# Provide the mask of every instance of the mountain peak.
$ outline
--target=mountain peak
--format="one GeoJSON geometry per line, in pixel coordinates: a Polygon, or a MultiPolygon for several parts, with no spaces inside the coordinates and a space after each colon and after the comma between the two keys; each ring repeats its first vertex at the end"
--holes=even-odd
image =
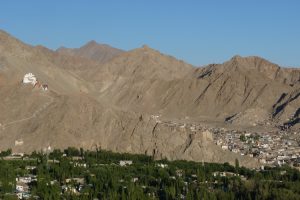
{"type": "Polygon", "coordinates": [[[250,56],[244,57],[237,55],[235,55],[228,61],[223,64],[226,64],[228,66],[232,66],[245,69],[259,69],[263,68],[272,69],[279,68],[279,66],[263,58],[256,56],[250,56]]]}
{"type": "MultiPolygon", "coordinates": [[[[144,78],[151,79],[170,80],[175,79],[179,79],[185,76],[192,68],[192,66],[186,63],[171,56],[163,54],[157,50],[153,49],[146,45],[143,45],[142,47],[134,49],[123,54],[117,57],[110,62],[107,62],[103,68],[105,68],[109,71],[116,76],[130,77],[134,77],[136,79],[144,78]]],[[[95,80],[99,80],[101,76],[96,75],[94,78],[95,80]]]]}
{"type": "Polygon", "coordinates": [[[243,57],[239,55],[235,55],[229,60],[238,60],[243,59],[243,57]]]}
{"type": "Polygon", "coordinates": [[[93,60],[97,62],[103,63],[124,52],[125,51],[110,46],[105,44],[100,44],[95,41],[96,40],[91,40],[84,45],[79,48],[74,48],[74,49],[62,47],[56,50],[60,53],[73,56],[77,56],[82,57],[93,60]]]}
{"type": "Polygon", "coordinates": [[[92,40],[88,42],[83,46],[91,46],[100,45],[94,40],[92,40]]]}
{"type": "Polygon", "coordinates": [[[242,63],[245,62],[249,63],[256,62],[262,62],[275,65],[276,64],[274,64],[271,62],[261,57],[257,56],[245,56],[245,57],[238,55],[236,55],[232,57],[229,61],[229,62],[233,62],[233,61],[242,63]]]}
{"type": "Polygon", "coordinates": [[[261,76],[266,77],[273,80],[278,76],[280,71],[282,71],[282,68],[278,65],[271,62],[261,57],[255,56],[251,56],[243,57],[238,55],[234,55],[229,61],[225,62],[222,64],[218,65],[217,70],[222,73],[222,72],[227,71],[232,74],[233,72],[239,74],[243,74],[249,76],[256,77],[261,76]]]}
{"type": "Polygon", "coordinates": [[[138,52],[147,53],[145,52],[149,53],[158,54],[162,55],[161,52],[157,51],[159,50],[154,49],[149,46],[145,44],[141,47],[133,50],[133,52],[138,52]]]}
{"type": "Polygon", "coordinates": [[[149,49],[151,48],[147,45],[145,43],[142,47],[142,49],[149,49]]]}

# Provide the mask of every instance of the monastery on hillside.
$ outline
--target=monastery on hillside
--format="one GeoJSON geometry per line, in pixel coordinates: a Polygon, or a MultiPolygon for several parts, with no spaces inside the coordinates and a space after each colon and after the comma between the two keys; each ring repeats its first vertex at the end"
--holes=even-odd
{"type": "Polygon", "coordinates": [[[46,84],[41,84],[33,73],[28,73],[26,74],[25,74],[23,78],[22,83],[27,84],[31,84],[35,87],[38,86],[36,87],[41,88],[45,91],[49,90],[48,89],[48,85],[46,84]]]}
{"type": "Polygon", "coordinates": [[[25,74],[22,82],[26,84],[31,83],[33,85],[37,84],[37,79],[35,75],[31,73],[26,73],[28,74],[25,74]]]}

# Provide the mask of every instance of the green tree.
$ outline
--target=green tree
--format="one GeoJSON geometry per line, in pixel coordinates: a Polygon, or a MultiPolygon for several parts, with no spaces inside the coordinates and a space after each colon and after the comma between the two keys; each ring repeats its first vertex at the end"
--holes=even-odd
{"type": "Polygon", "coordinates": [[[235,162],[235,167],[237,171],[239,168],[239,161],[236,157],[235,162]]]}
{"type": "Polygon", "coordinates": [[[240,140],[243,142],[246,142],[246,138],[245,134],[241,134],[240,136],[240,140]]]}

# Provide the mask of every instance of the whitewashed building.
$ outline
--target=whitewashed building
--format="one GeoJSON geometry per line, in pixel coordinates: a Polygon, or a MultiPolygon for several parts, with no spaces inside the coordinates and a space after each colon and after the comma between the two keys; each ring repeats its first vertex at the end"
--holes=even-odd
{"type": "Polygon", "coordinates": [[[28,73],[24,75],[23,80],[22,82],[26,84],[30,84],[29,83],[33,85],[35,85],[37,83],[37,79],[35,75],[31,73],[28,73]]]}
{"type": "Polygon", "coordinates": [[[157,166],[163,168],[167,168],[169,166],[167,164],[159,163],[158,162],[157,166]]]}
{"type": "Polygon", "coordinates": [[[119,162],[120,166],[132,165],[130,164],[134,163],[130,160],[122,160],[119,162]]]}
{"type": "Polygon", "coordinates": [[[15,140],[15,146],[19,146],[23,145],[24,141],[23,143],[23,140],[15,140]]]}

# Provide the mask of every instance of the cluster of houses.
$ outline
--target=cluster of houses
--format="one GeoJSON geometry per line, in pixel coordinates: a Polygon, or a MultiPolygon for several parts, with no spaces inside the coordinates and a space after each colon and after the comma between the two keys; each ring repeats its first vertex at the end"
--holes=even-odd
{"type": "Polygon", "coordinates": [[[299,133],[296,132],[292,133],[282,131],[258,132],[251,133],[244,131],[237,131],[235,130],[231,131],[224,129],[217,129],[215,128],[213,132],[214,138],[215,143],[220,146],[224,150],[232,151],[239,154],[256,158],[263,164],[272,165],[276,165],[280,166],[284,164],[288,164],[292,166],[299,167],[300,165],[300,142],[299,133]]]}
{"type": "MultiPolygon", "coordinates": [[[[38,176],[29,174],[25,176],[16,178],[16,194],[18,199],[23,199],[36,198],[31,196],[31,185],[35,183],[33,182],[37,182],[37,177],[38,176]]],[[[84,186],[85,183],[84,178],[68,178],[66,179],[65,180],[65,184],[61,186],[61,191],[62,193],[66,193],[79,194],[84,186]],[[77,187],[74,187],[74,185],[70,183],[76,183],[77,187]]],[[[57,181],[56,180],[52,180],[50,184],[52,185],[57,183],[57,181]]],[[[28,166],[31,167],[33,166],[28,166]]]]}
{"type": "Polygon", "coordinates": [[[169,127],[173,129],[175,129],[179,131],[188,130],[192,132],[206,131],[207,129],[204,125],[200,124],[185,123],[181,122],[171,121],[164,121],[161,119],[161,115],[150,115],[151,119],[155,121],[158,125],[159,124],[169,127]]]}
{"type": "Polygon", "coordinates": [[[238,153],[244,156],[249,156],[258,159],[261,164],[269,165],[278,166],[285,164],[296,167],[300,167],[300,132],[291,132],[284,130],[276,130],[265,132],[251,132],[235,130],[227,130],[226,128],[210,127],[203,124],[197,124],[185,123],[170,121],[162,121],[160,115],[151,115],[151,118],[156,121],[156,123],[164,125],[177,130],[188,130],[192,132],[206,133],[207,132],[212,133],[215,144],[219,146],[224,150],[227,150],[236,153],[238,153]]]}
{"type": "MultiPolygon", "coordinates": [[[[21,177],[17,177],[16,180],[16,194],[19,200],[20,199],[27,199],[31,197],[30,190],[30,184],[37,181],[37,177],[38,176],[29,174],[29,175],[21,177]]],[[[32,166],[25,167],[29,169],[29,168],[32,169],[32,166]]]]}
{"type": "Polygon", "coordinates": [[[46,84],[42,84],[33,73],[29,73],[25,74],[22,80],[22,83],[25,84],[29,84],[33,85],[34,89],[35,87],[40,88],[44,91],[47,91],[48,89],[48,85],[46,84]]]}

